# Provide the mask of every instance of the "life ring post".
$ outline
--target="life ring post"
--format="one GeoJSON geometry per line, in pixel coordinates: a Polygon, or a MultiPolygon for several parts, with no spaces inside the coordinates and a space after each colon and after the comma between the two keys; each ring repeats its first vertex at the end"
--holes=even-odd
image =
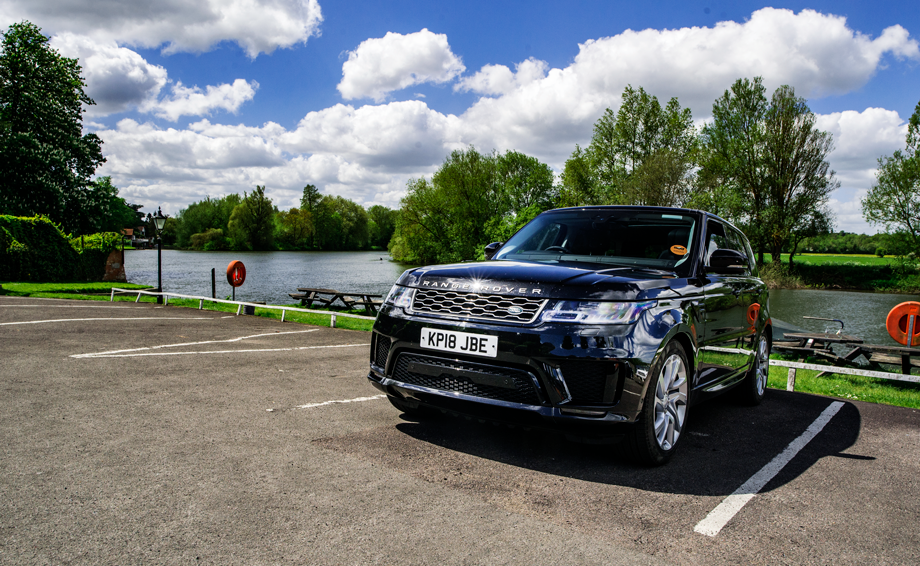
{"type": "Polygon", "coordinates": [[[920,302],[910,301],[896,305],[888,314],[886,320],[886,329],[891,337],[900,344],[911,347],[920,345],[920,325],[917,320],[920,315],[920,302]]]}

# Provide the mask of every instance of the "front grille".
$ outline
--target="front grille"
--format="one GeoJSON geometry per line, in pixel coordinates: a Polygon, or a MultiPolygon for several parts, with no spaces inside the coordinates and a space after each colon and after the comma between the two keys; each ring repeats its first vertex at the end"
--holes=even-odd
{"type": "Polygon", "coordinates": [[[400,382],[445,391],[455,392],[470,396],[531,405],[540,405],[540,398],[534,383],[533,376],[527,372],[513,369],[410,354],[402,354],[397,359],[392,378],[400,382]]]}
{"type": "Polygon", "coordinates": [[[559,364],[562,375],[574,403],[604,403],[611,404],[618,402],[620,390],[618,375],[619,364],[615,362],[581,361],[566,361],[559,364]]]}
{"type": "Polygon", "coordinates": [[[373,360],[376,365],[382,368],[386,368],[386,364],[391,342],[390,339],[377,333],[376,338],[374,356],[373,360]]]}
{"type": "Polygon", "coordinates": [[[485,320],[500,321],[519,323],[528,323],[534,320],[545,303],[544,299],[486,294],[482,294],[430,289],[417,289],[411,308],[414,313],[485,320]]]}

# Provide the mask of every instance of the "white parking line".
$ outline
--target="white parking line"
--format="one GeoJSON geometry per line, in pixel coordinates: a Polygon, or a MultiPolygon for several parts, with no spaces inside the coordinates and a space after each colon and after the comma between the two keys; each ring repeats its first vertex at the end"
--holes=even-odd
{"type": "Polygon", "coordinates": [[[277,336],[291,334],[296,334],[314,332],[320,329],[308,329],[310,330],[279,332],[266,333],[223,340],[217,340],[160,345],[148,347],[110,351],[71,355],[72,358],[101,357],[109,357],[115,354],[122,354],[132,352],[146,351],[164,348],[169,348],[200,345],[216,343],[227,343],[240,341],[253,338],[269,336],[277,336]]]}
{"type": "MultiPolygon", "coordinates": [[[[314,408],[336,404],[344,404],[369,401],[385,398],[387,396],[382,394],[380,395],[343,400],[334,400],[307,404],[293,407],[293,409],[305,409],[314,408]]],[[[277,409],[267,409],[267,412],[275,412],[280,411],[277,409]]]]}
{"type": "Polygon", "coordinates": [[[355,347],[369,347],[371,343],[357,343],[353,344],[332,345],[320,346],[311,346],[280,348],[252,349],[209,351],[167,352],[151,352],[120,354],[83,354],[71,355],[70,357],[79,359],[102,358],[115,358],[157,356],[198,355],[225,354],[248,353],[269,352],[292,351],[315,349],[355,347]]]}
{"type": "Polygon", "coordinates": [[[843,406],[844,402],[832,402],[802,434],[790,443],[782,453],[777,456],[728,497],[695,526],[694,531],[711,537],[718,535],[720,531],[744,506],[748,502],[794,458],[800,450],[817,435],[843,406]]]}
{"type": "Polygon", "coordinates": [[[213,320],[208,317],[119,317],[107,317],[105,318],[90,318],[68,319],[56,319],[33,321],[25,321],[0,323],[0,326],[12,325],[35,324],[62,322],[95,321],[128,321],[151,320],[213,320]]]}

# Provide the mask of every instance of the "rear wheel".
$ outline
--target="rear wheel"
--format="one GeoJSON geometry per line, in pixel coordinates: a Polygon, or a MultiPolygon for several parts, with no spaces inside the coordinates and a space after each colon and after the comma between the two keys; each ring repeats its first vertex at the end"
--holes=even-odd
{"type": "Polygon", "coordinates": [[[668,461],[672,456],[685,428],[688,406],[689,386],[687,357],[681,345],[672,341],[667,346],[649,372],[651,381],[648,386],[639,418],[626,439],[626,449],[634,459],[641,463],[649,465],[661,465],[668,461]]]}
{"type": "Polygon", "coordinates": [[[769,373],[769,365],[770,343],[768,338],[765,333],[761,333],[758,339],[753,364],[744,380],[739,386],[739,395],[741,400],[746,403],[752,405],[757,405],[763,400],[766,390],[769,373]]]}

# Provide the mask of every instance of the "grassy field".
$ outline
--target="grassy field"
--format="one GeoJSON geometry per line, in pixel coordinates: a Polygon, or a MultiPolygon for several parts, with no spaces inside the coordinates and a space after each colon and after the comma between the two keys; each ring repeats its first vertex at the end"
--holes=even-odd
{"type": "MultiPolygon", "coordinates": [[[[874,255],[860,254],[835,255],[833,254],[796,254],[794,258],[794,263],[801,263],[809,265],[861,265],[884,266],[893,264],[895,257],[891,256],[880,258],[874,255]]],[[[783,254],[781,257],[783,263],[788,265],[789,258],[788,254],[783,254]]],[[[771,255],[766,253],[764,261],[770,261],[771,255]]]]}

